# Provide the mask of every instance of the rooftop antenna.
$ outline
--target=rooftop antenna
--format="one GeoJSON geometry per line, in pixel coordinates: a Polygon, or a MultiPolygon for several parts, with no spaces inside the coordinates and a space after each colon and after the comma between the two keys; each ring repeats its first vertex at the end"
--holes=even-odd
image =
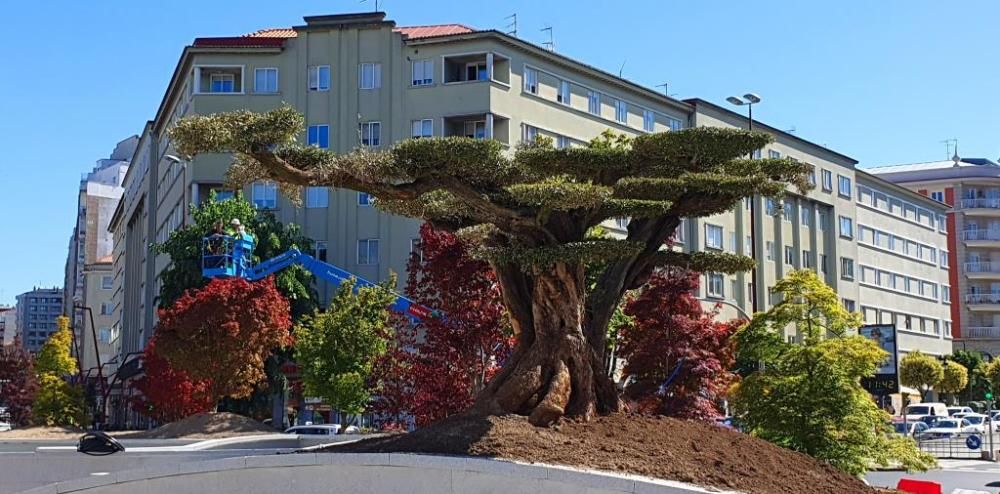
{"type": "Polygon", "coordinates": [[[627,59],[624,59],[622,63],[619,70],[618,75],[619,79],[623,77],[623,71],[624,67],[627,62],[627,59]]]}
{"type": "Polygon", "coordinates": [[[949,139],[946,139],[939,142],[946,144],[946,159],[953,159],[952,147],[950,146],[955,145],[955,151],[954,155],[957,155],[957,145],[958,141],[957,138],[953,138],[949,139]]]}
{"type": "MultiPolygon", "coordinates": [[[[677,93],[669,93],[668,89],[669,85],[669,83],[664,83],[654,86],[657,87],[662,87],[663,89],[663,94],[668,97],[672,97],[677,96],[677,93]]],[[[618,76],[621,77],[621,71],[618,76]]]]}
{"type": "Polygon", "coordinates": [[[785,130],[785,132],[790,134],[794,134],[796,131],[797,130],[795,126],[793,126],[790,128],[785,130]]]}
{"type": "Polygon", "coordinates": [[[547,31],[550,39],[546,42],[543,42],[543,46],[550,51],[554,51],[554,46],[553,29],[551,26],[547,26],[539,31],[545,32],[547,31]]]}
{"type": "MultiPolygon", "coordinates": [[[[374,0],[374,12],[379,12],[379,0],[374,0]]],[[[360,0],[359,4],[360,3],[364,3],[368,1],[366,0],[360,0]]]]}
{"type": "Polygon", "coordinates": [[[514,13],[504,18],[508,23],[506,27],[507,31],[506,34],[516,37],[517,35],[517,15],[518,14],[514,13]]]}

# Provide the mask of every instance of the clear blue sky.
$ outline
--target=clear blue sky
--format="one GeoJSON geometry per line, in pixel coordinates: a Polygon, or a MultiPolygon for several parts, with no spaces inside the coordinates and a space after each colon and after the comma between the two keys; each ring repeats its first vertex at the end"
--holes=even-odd
{"type": "MultiPolygon", "coordinates": [[[[752,91],[764,97],[755,117],[858,159],[862,166],[943,159],[947,154],[942,139],[959,138],[961,155],[994,158],[1000,155],[996,119],[1000,112],[1000,97],[994,99],[1000,68],[996,63],[996,19],[1000,18],[1000,1],[977,0],[948,3],[931,0],[841,0],[837,2],[684,0],[635,0],[609,3],[621,9],[615,13],[596,0],[506,0],[502,2],[427,0],[385,0],[380,6],[400,25],[463,23],[478,28],[504,28],[506,15],[518,13],[520,37],[540,44],[546,37],[539,29],[551,25],[557,51],[615,73],[624,62],[624,77],[650,87],[666,82],[679,98],[698,96],[721,104],[728,95],[752,91]]],[[[137,132],[154,113],[183,47],[195,37],[235,35],[263,28],[300,25],[302,16],[372,9],[372,0],[210,2],[181,0],[162,2],[51,0],[6,2],[2,19],[8,54],[0,81],[0,303],[12,303],[15,295],[37,285],[60,285],[73,220],[79,175],[111,151],[117,141],[137,132]]]]}

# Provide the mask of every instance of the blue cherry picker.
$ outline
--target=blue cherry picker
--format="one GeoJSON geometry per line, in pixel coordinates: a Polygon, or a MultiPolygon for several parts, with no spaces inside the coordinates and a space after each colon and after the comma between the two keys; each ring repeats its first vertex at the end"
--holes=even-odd
{"type": "MultiPolygon", "coordinates": [[[[297,264],[302,266],[318,278],[338,285],[352,278],[356,280],[354,290],[367,286],[379,286],[374,283],[331,264],[322,261],[295,248],[275,257],[253,265],[251,256],[254,248],[254,238],[247,233],[239,232],[232,235],[215,234],[204,238],[202,253],[202,268],[203,276],[209,278],[221,278],[240,277],[252,281],[258,281],[281,270],[297,264]]],[[[416,303],[397,293],[393,292],[396,298],[389,308],[394,311],[406,315],[416,323],[426,319],[441,316],[438,312],[416,303]]]]}

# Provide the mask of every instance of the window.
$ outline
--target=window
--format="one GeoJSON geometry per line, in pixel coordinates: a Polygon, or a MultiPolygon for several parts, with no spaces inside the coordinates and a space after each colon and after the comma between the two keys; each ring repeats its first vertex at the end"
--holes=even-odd
{"type": "Polygon", "coordinates": [[[110,328],[100,328],[99,331],[99,336],[98,336],[100,343],[105,344],[109,344],[111,340],[111,332],[110,328]]]}
{"type": "Polygon", "coordinates": [[[940,267],[944,268],[948,268],[949,266],[948,252],[941,250],[943,251],[939,251],[939,263],[940,267]]]}
{"type": "Polygon", "coordinates": [[[569,147],[569,138],[563,135],[557,135],[556,140],[556,149],[565,149],[569,147]]]}
{"type": "Polygon", "coordinates": [[[817,182],[816,181],[816,173],[814,168],[809,170],[808,175],[808,180],[810,184],[811,185],[815,186],[817,182]]]}
{"type": "Polygon", "coordinates": [[[324,124],[325,125],[309,125],[307,133],[307,145],[314,146],[325,149],[329,147],[329,126],[324,124]]]}
{"type": "Polygon", "coordinates": [[[708,296],[719,298],[724,298],[724,276],[719,273],[709,273],[707,276],[707,280],[708,296]]]}
{"type": "Polygon", "coordinates": [[[570,85],[568,81],[560,81],[559,90],[557,96],[557,101],[564,104],[569,105],[571,102],[571,96],[570,85]]]}
{"type": "Polygon", "coordinates": [[[766,241],[765,249],[766,253],[766,259],[773,262],[775,253],[774,250],[774,243],[771,241],[766,241]]]}
{"type": "Polygon", "coordinates": [[[851,179],[842,175],[838,175],[839,195],[846,197],[851,197],[851,179]]]}
{"type": "Polygon", "coordinates": [[[365,90],[377,89],[381,87],[381,63],[361,63],[359,71],[359,85],[360,89],[365,90]]]}
{"type": "Polygon", "coordinates": [[[841,276],[843,279],[852,280],[854,279],[854,260],[850,258],[845,257],[841,257],[841,276]]]}
{"type": "Polygon", "coordinates": [[[264,182],[255,182],[251,188],[251,194],[252,202],[257,209],[276,209],[276,203],[277,187],[274,182],[266,181],[264,182]]]}
{"type": "Polygon", "coordinates": [[[792,202],[788,201],[783,201],[783,217],[785,221],[791,222],[794,215],[794,206],[792,202]]]}
{"type": "Polygon", "coordinates": [[[410,240],[410,247],[409,251],[411,254],[415,252],[420,252],[420,238],[414,238],[410,240]]]}
{"type": "Polygon", "coordinates": [[[723,229],[721,226],[706,224],[705,227],[705,242],[706,248],[719,249],[719,250],[723,249],[723,229]]]}
{"type": "Polygon", "coordinates": [[[649,132],[654,131],[655,123],[655,118],[653,113],[651,110],[647,110],[643,109],[643,129],[649,132]]]}
{"type": "Polygon", "coordinates": [[[811,252],[807,250],[802,250],[801,256],[802,268],[811,268],[812,264],[811,259],[812,259],[811,252]]]}
{"type": "Polygon", "coordinates": [[[433,119],[423,119],[421,120],[413,120],[412,123],[411,138],[425,138],[433,136],[433,119]]]}
{"type": "Polygon", "coordinates": [[[844,307],[847,311],[852,313],[856,311],[856,304],[854,300],[843,298],[842,303],[844,307]]]}
{"type": "Polygon", "coordinates": [[[537,81],[538,77],[538,74],[536,70],[525,66],[524,72],[523,91],[533,94],[538,94],[538,85],[537,81]]]}
{"type": "Polygon", "coordinates": [[[751,152],[752,159],[761,159],[762,155],[762,150],[760,149],[756,149],[751,152]]]}
{"type": "Polygon", "coordinates": [[[466,121],[464,124],[464,136],[469,138],[482,139],[486,138],[486,121],[466,121]]]}
{"type": "Polygon", "coordinates": [[[363,192],[358,192],[358,206],[370,206],[372,203],[372,196],[367,193],[363,192]]]}
{"type": "Polygon", "coordinates": [[[255,71],[255,76],[254,93],[278,93],[278,68],[257,68],[255,71]]]}
{"type": "Polygon", "coordinates": [[[822,189],[827,192],[832,191],[832,172],[824,169],[822,172],[822,189]]]}
{"type": "Polygon", "coordinates": [[[361,129],[361,142],[363,146],[375,147],[380,145],[380,122],[365,122],[360,125],[361,129]]]}
{"type": "Polygon", "coordinates": [[[524,133],[523,138],[524,142],[529,143],[533,143],[537,139],[538,135],[538,128],[525,124],[524,127],[524,133]]]}
{"type": "Polygon", "coordinates": [[[627,123],[628,108],[626,102],[621,100],[615,100],[616,116],[616,120],[621,123],[627,123]]]}
{"type": "Polygon", "coordinates": [[[768,216],[775,216],[775,202],[772,198],[767,198],[765,202],[765,211],[768,216]]]}
{"type": "Polygon", "coordinates": [[[851,218],[844,216],[840,216],[840,236],[847,238],[853,238],[853,221],[851,218]]]}
{"type": "Polygon", "coordinates": [[[429,60],[417,60],[412,62],[412,77],[411,82],[413,86],[423,86],[433,84],[433,60],[427,59],[429,60]]]}
{"type": "Polygon", "coordinates": [[[100,314],[103,315],[111,315],[113,311],[113,305],[109,302],[105,302],[101,304],[100,314]]]}
{"type": "Polygon", "coordinates": [[[935,191],[930,193],[930,197],[935,200],[939,202],[944,202],[944,193],[941,191],[935,191]]]}
{"type": "Polygon", "coordinates": [[[745,237],[744,251],[744,255],[749,256],[751,255],[752,247],[752,239],[749,235],[745,237]]]}
{"type": "Polygon", "coordinates": [[[950,295],[950,286],[948,285],[942,285],[941,295],[941,299],[943,303],[949,303],[951,302],[950,295]]]}
{"type": "Polygon", "coordinates": [[[735,253],[736,253],[737,245],[737,235],[735,231],[730,233],[730,239],[729,248],[730,252],[735,253]]]}
{"type": "Polygon", "coordinates": [[[820,271],[824,274],[828,273],[827,272],[827,258],[826,254],[819,254],[819,265],[820,271]]]}
{"type": "Polygon", "coordinates": [[[819,218],[818,225],[820,230],[826,230],[828,223],[828,213],[824,211],[819,211],[819,218]]]}
{"type": "Polygon", "coordinates": [[[358,242],[358,265],[377,265],[379,262],[379,239],[360,239],[358,242]]]}
{"type": "Polygon", "coordinates": [[[808,207],[804,206],[800,208],[801,225],[806,227],[811,226],[812,222],[812,209],[808,207]]]}
{"type": "Polygon", "coordinates": [[[488,73],[487,66],[485,61],[478,62],[473,62],[466,64],[466,81],[484,81],[488,79],[488,73]]]}
{"type": "Polygon", "coordinates": [[[794,250],[792,246],[784,246],[784,263],[788,265],[794,265],[794,250]]]}
{"type": "Polygon", "coordinates": [[[112,289],[113,287],[113,277],[111,276],[106,275],[101,277],[101,288],[105,290],[112,289]]]}
{"type": "Polygon", "coordinates": [[[329,199],[328,200],[329,190],[327,187],[306,187],[306,208],[324,208],[328,207],[329,199]]]}
{"type": "Polygon", "coordinates": [[[768,153],[768,157],[772,159],[776,159],[781,157],[781,153],[779,151],[773,150],[769,150],[768,153]]]}
{"type": "Polygon", "coordinates": [[[590,90],[588,93],[588,110],[590,114],[600,115],[601,111],[600,97],[600,93],[590,90]]]}
{"type": "Polygon", "coordinates": [[[327,262],[328,250],[328,241],[315,241],[315,258],[321,261],[327,262]]]}
{"type": "Polygon", "coordinates": [[[330,65],[322,65],[320,66],[310,66],[308,69],[308,89],[311,91],[328,91],[330,88],[330,65]]]}
{"type": "Polygon", "coordinates": [[[231,93],[235,92],[235,78],[234,74],[220,73],[210,74],[210,88],[209,92],[214,93],[231,93]]]}

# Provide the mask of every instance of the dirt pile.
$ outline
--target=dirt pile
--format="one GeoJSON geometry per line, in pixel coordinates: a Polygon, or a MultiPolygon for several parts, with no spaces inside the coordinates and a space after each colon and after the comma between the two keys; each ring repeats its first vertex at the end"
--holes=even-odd
{"type": "Polygon", "coordinates": [[[200,439],[210,439],[249,435],[265,434],[279,432],[274,429],[262,423],[240,415],[225,412],[217,413],[201,413],[162,426],[153,430],[134,433],[128,433],[116,436],[129,439],[168,439],[177,438],[200,439]]]}
{"type": "Polygon", "coordinates": [[[78,429],[65,427],[47,426],[31,426],[33,427],[18,428],[3,432],[0,432],[0,441],[7,440],[59,440],[76,439],[84,433],[83,429],[78,429]]]}
{"type": "Polygon", "coordinates": [[[819,493],[872,494],[880,491],[865,485],[857,479],[802,454],[783,449],[761,440],[711,424],[647,416],[614,415],[587,422],[564,420],[550,428],[537,428],[528,424],[524,417],[453,417],[414,432],[370,439],[355,443],[327,448],[326,452],[411,452],[494,457],[522,461],[569,465],[592,469],[630,473],[749,493],[814,494],[819,493]]]}

